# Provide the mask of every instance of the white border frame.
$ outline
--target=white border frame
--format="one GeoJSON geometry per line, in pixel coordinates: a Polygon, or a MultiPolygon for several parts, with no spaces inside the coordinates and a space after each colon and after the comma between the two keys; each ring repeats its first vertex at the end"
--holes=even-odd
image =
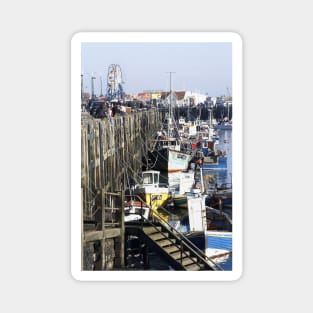
{"type": "Polygon", "coordinates": [[[231,32],[91,32],[84,32],[73,35],[71,42],[71,273],[74,278],[81,281],[231,281],[239,279],[242,274],[242,213],[243,209],[242,192],[243,183],[242,178],[243,171],[242,166],[243,161],[242,156],[242,124],[243,109],[242,84],[242,39],[238,34],[231,32]],[[227,42],[232,43],[232,79],[233,113],[234,127],[232,133],[232,155],[233,165],[232,169],[233,189],[233,219],[234,223],[233,230],[233,271],[201,271],[197,272],[173,271],[81,271],[81,185],[80,169],[81,163],[81,142],[80,138],[81,130],[81,80],[81,46],[83,42],[161,42],[227,42]]]}

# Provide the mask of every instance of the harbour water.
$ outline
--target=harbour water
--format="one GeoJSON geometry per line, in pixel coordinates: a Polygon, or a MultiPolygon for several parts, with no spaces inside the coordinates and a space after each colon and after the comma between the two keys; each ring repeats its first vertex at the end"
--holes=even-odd
{"type": "Polygon", "coordinates": [[[217,150],[225,151],[227,156],[227,170],[203,170],[204,183],[207,189],[211,187],[216,184],[219,186],[222,184],[232,184],[232,130],[219,130],[219,142],[216,146],[217,150]]]}

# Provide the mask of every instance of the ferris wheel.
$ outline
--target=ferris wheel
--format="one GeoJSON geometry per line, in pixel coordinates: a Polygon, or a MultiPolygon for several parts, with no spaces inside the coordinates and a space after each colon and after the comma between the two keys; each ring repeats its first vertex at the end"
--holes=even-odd
{"type": "Polygon", "coordinates": [[[123,99],[123,92],[122,83],[123,85],[122,76],[122,72],[121,67],[117,64],[111,64],[109,67],[108,71],[107,80],[107,97],[111,100],[118,100],[123,99]]]}

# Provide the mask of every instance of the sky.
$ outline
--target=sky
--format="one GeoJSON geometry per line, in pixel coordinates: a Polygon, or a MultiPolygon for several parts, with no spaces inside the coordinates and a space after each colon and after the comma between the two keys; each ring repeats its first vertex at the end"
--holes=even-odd
{"type": "Polygon", "coordinates": [[[110,64],[118,64],[122,70],[123,90],[128,94],[134,94],[148,90],[158,90],[169,91],[171,82],[171,89],[177,91],[184,90],[188,90],[212,96],[228,95],[232,89],[232,48],[231,43],[141,43],[104,43],[82,43],[81,73],[83,74],[83,83],[85,92],[91,92],[91,73],[95,76],[94,84],[95,94],[100,95],[101,85],[100,75],[102,78],[102,90],[104,95],[107,88],[107,77],[110,64]],[[170,76],[169,72],[173,72],[170,76]]]}

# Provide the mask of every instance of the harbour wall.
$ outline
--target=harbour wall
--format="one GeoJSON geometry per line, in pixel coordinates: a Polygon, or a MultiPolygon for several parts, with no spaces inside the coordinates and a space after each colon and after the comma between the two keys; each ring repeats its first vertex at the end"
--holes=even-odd
{"type": "Polygon", "coordinates": [[[147,155],[150,140],[161,126],[165,112],[154,110],[149,110],[123,115],[117,115],[113,118],[97,119],[92,118],[87,112],[82,112],[81,129],[81,185],[82,239],[82,253],[81,258],[82,270],[108,270],[118,268],[122,269],[125,263],[124,246],[124,214],[123,210],[124,200],[124,190],[138,180],[142,167],[142,159],[147,155]]]}

